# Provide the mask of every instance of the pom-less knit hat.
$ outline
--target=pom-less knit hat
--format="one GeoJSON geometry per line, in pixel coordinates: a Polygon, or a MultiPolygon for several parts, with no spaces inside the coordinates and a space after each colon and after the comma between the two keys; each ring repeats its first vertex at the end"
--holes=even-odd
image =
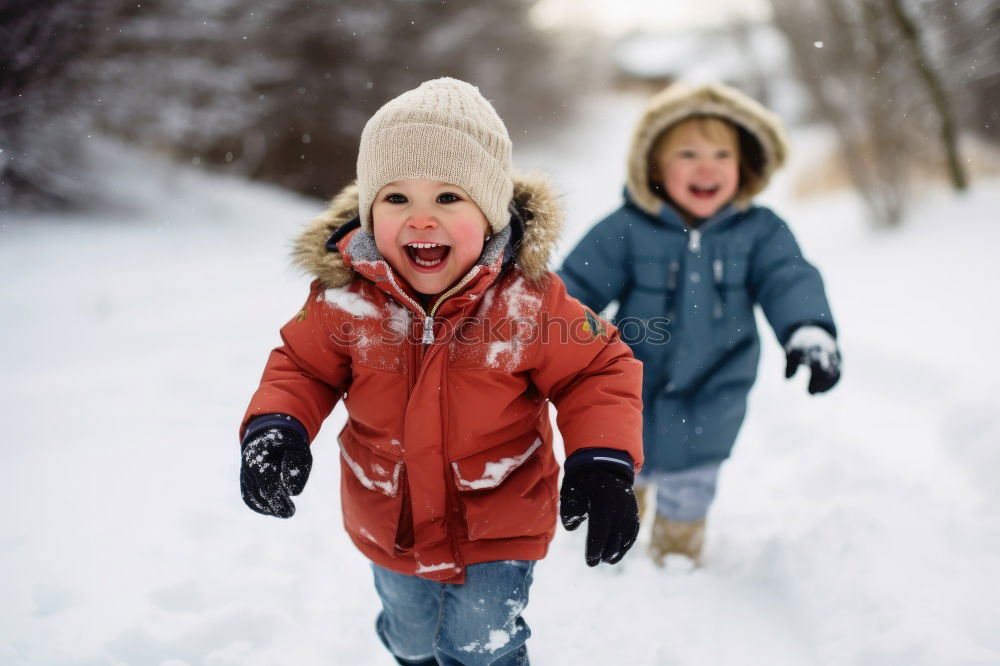
{"type": "Polygon", "coordinates": [[[463,187],[487,218],[494,234],[509,224],[508,206],[513,194],[511,156],[511,143],[505,126],[490,103],[471,84],[451,78],[440,78],[425,82],[386,103],[368,121],[362,133],[357,164],[360,222],[365,231],[372,231],[371,206],[379,190],[388,183],[406,179],[431,179],[463,187]]]}

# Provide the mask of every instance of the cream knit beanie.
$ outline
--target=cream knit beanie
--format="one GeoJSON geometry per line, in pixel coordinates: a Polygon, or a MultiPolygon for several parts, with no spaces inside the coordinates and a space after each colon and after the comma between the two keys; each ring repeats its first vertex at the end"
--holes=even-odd
{"type": "Polygon", "coordinates": [[[357,164],[360,222],[365,231],[372,231],[371,206],[379,190],[388,183],[405,179],[432,179],[460,186],[470,195],[487,219],[495,234],[509,224],[508,206],[513,194],[511,155],[511,143],[505,126],[490,103],[471,84],[451,78],[440,78],[425,82],[386,103],[368,121],[362,133],[357,164]]]}

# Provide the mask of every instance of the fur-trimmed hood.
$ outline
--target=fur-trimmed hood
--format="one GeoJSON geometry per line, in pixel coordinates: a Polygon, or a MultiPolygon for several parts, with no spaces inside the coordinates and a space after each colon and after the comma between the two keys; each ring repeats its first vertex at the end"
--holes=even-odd
{"type": "MultiPolygon", "coordinates": [[[[501,232],[494,235],[483,251],[484,257],[512,250],[512,239],[522,232],[520,242],[513,244],[516,249],[515,261],[529,281],[539,280],[546,274],[551,256],[562,230],[563,218],[561,209],[551,181],[543,174],[515,174],[513,198],[511,204],[517,218],[501,232]],[[514,224],[523,225],[523,229],[512,230],[514,224]]],[[[328,242],[338,229],[358,218],[358,191],[355,183],[346,187],[331,200],[326,210],[308,223],[294,243],[293,262],[300,269],[319,280],[327,288],[341,287],[351,282],[356,274],[336,248],[328,247],[328,242]]],[[[362,246],[369,252],[376,252],[372,236],[362,229],[349,232],[354,236],[362,236],[351,241],[352,245],[362,246]]]]}
{"type": "Polygon", "coordinates": [[[649,169],[650,153],[659,137],[670,127],[688,118],[696,116],[714,116],[723,118],[735,124],[751,139],[758,154],[750,162],[760,179],[756,188],[741,191],[734,203],[739,208],[747,208],[753,195],[764,189],[771,175],[784,163],[788,150],[788,143],[780,120],[776,115],[742,92],[723,84],[690,85],[677,82],[651,98],[634,132],[628,158],[627,192],[633,203],[648,214],[657,216],[665,202],[649,186],[649,169]]]}

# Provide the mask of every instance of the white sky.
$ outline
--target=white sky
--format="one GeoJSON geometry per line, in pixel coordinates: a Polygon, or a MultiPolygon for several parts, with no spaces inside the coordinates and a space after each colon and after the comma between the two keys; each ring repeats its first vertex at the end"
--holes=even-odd
{"type": "Polygon", "coordinates": [[[614,36],[635,28],[666,31],[723,24],[736,17],[760,19],[770,17],[770,7],[767,0],[541,0],[534,9],[535,19],[543,26],[567,25],[592,28],[614,36]]]}

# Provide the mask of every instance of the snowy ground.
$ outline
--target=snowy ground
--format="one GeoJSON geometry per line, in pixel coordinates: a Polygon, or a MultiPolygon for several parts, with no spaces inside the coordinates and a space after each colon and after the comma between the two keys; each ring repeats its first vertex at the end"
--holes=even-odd
{"type": "MultiPolygon", "coordinates": [[[[321,666],[387,666],[392,663],[371,630],[377,604],[366,564],[341,531],[337,494],[338,456],[333,436],[345,414],[337,409],[314,446],[314,472],[294,520],[278,521],[251,513],[239,500],[236,427],[279,329],[304,300],[307,280],[286,268],[289,238],[322,205],[267,187],[170,167],[108,147],[100,148],[104,186],[120,204],[97,215],[0,218],[0,397],[4,426],[0,570],[4,571],[0,624],[0,664],[12,666],[321,666]]],[[[937,666],[944,664],[1000,664],[1000,483],[999,374],[995,351],[997,261],[1000,182],[982,182],[962,201],[942,192],[927,193],[902,231],[872,234],[850,194],[794,201],[787,194],[793,177],[815,168],[822,135],[793,133],[797,159],[763,200],[790,220],[806,251],[824,272],[842,333],[846,377],[831,395],[809,398],[804,377],[782,380],[783,359],[769,332],[749,416],[710,518],[707,567],[693,571],[679,560],[658,571],[639,550],[617,568],[584,566],[582,533],[560,532],[549,557],[539,565],[526,618],[535,633],[529,644],[535,664],[937,666]]],[[[564,250],[619,200],[628,134],[636,113],[635,100],[594,100],[572,130],[544,138],[514,137],[518,162],[552,171],[570,214],[564,250]]]]}

